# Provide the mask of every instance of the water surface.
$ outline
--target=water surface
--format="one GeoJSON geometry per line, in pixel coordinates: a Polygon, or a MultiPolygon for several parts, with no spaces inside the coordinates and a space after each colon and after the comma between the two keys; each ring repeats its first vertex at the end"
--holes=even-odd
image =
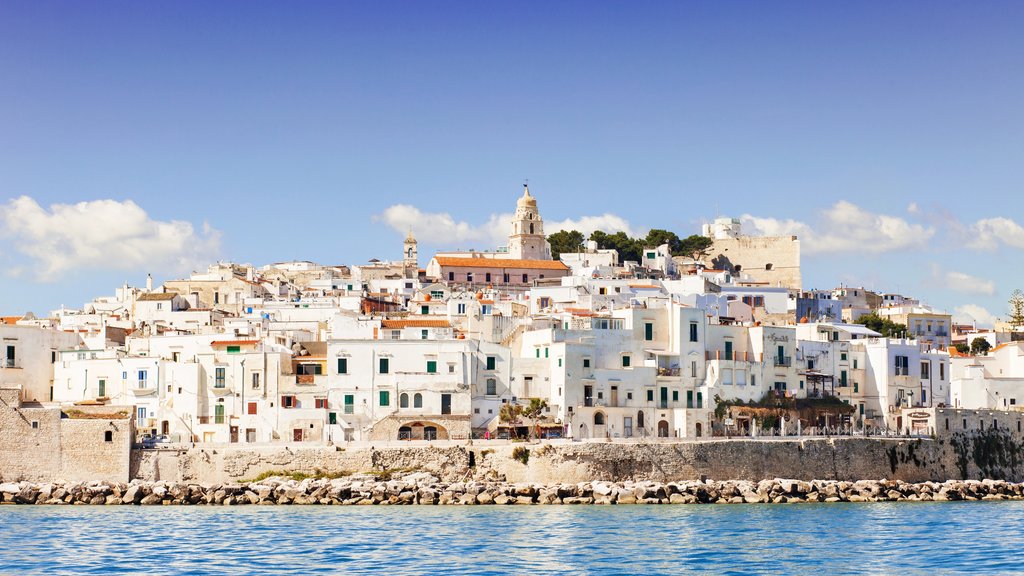
{"type": "Polygon", "coordinates": [[[924,574],[967,572],[1004,573],[1024,571],[1024,502],[967,502],[963,503],[915,503],[744,505],[469,507],[102,507],[0,506],[0,574],[315,574],[384,572],[394,574],[557,574],[801,573],[924,574]]]}

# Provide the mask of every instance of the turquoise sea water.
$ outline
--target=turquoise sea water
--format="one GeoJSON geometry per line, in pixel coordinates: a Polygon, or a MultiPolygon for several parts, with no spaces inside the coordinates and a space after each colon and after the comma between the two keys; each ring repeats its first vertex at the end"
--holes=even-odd
{"type": "Polygon", "coordinates": [[[0,506],[0,574],[365,574],[517,574],[842,573],[877,574],[996,573],[1024,572],[1024,502],[971,502],[963,503],[906,503],[755,505],[459,507],[97,507],[0,506]]]}

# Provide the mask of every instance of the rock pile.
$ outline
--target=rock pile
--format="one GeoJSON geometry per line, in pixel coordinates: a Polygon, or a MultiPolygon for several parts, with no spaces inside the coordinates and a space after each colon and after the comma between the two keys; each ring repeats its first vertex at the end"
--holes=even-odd
{"type": "Polygon", "coordinates": [[[729,504],[752,503],[1005,500],[1024,500],[1024,485],[998,480],[978,480],[915,483],[887,480],[842,481],[777,479],[760,481],[602,482],[551,485],[497,482],[441,482],[437,477],[421,472],[406,475],[398,479],[384,480],[372,475],[358,474],[336,479],[306,479],[299,481],[283,478],[272,478],[245,484],[194,484],[133,481],[127,484],[102,482],[37,484],[25,482],[0,484],[0,502],[5,504],[100,505],[423,505],[634,504],[729,504]]]}

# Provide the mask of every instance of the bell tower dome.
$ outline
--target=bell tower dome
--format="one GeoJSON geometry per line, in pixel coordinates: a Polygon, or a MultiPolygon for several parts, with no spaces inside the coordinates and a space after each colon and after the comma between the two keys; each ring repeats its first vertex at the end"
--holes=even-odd
{"type": "Polygon", "coordinates": [[[551,260],[550,247],[543,232],[543,221],[537,208],[537,201],[530,193],[528,185],[524,184],[524,192],[517,202],[516,212],[513,218],[508,247],[509,257],[513,259],[540,260],[551,260]]]}

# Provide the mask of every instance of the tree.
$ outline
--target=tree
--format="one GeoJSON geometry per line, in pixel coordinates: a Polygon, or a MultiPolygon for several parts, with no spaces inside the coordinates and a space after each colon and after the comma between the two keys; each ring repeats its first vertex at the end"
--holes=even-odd
{"type": "Polygon", "coordinates": [[[510,426],[512,435],[516,435],[516,429],[518,425],[520,416],[523,414],[523,406],[515,403],[510,402],[502,405],[499,411],[499,421],[507,423],[510,426]]]}
{"type": "Polygon", "coordinates": [[[667,230],[657,229],[651,229],[643,241],[644,247],[657,247],[663,244],[668,244],[671,255],[677,255],[681,254],[680,250],[683,243],[676,234],[667,230]]]}
{"type": "Polygon", "coordinates": [[[977,337],[971,341],[970,351],[972,355],[986,355],[991,348],[991,344],[984,337],[977,337]]]}
{"type": "Polygon", "coordinates": [[[1024,293],[1019,289],[1013,290],[1013,292],[1009,301],[1010,313],[1009,318],[1009,322],[1012,328],[1018,328],[1024,325],[1024,293]]]}
{"type": "Polygon", "coordinates": [[[524,417],[528,418],[532,421],[533,425],[531,428],[531,438],[537,435],[533,432],[537,427],[536,420],[541,417],[541,416],[548,406],[545,400],[538,398],[530,398],[530,402],[527,406],[523,407],[521,412],[524,417]]]}
{"type": "Polygon", "coordinates": [[[631,238],[622,231],[612,234],[608,234],[602,231],[595,231],[590,235],[590,240],[597,242],[600,249],[613,249],[617,251],[620,263],[629,260],[639,262],[643,247],[641,241],[631,238]]]}
{"type": "Polygon", "coordinates": [[[582,233],[576,230],[567,231],[563,230],[547,236],[551,247],[552,258],[558,260],[562,253],[573,253],[581,251],[585,237],[582,233]]]}
{"type": "Polygon", "coordinates": [[[696,260],[701,260],[709,255],[713,242],[712,238],[698,235],[692,235],[680,241],[679,255],[684,255],[696,260]]]}
{"type": "Polygon", "coordinates": [[[968,344],[962,342],[955,345],[955,349],[961,354],[970,354],[970,348],[968,344]]]}
{"type": "Polygon", "coordinates": [[[856,320],[855,323],[863,325],[872,330],[879,333],[884,337],[898,337],[906,333],[907,329],[905,325],[894,322],[887,318],[883,318],[874,312],[870,314],[863,315],[856,320]]]}

